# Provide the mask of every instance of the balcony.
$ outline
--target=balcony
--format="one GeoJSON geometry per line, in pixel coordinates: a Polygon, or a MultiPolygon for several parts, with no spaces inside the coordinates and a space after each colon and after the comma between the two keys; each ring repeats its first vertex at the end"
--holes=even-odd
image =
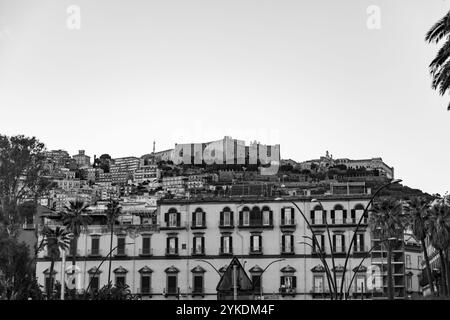
{"type": "Polygon", "coordinates": [[[295,228],[296,226],[296,220],[294,219],[287,220],[283,219],[281,221],[280,228],[295,228]]]}
{"type": "Polygon", "coordinates": [[[88,252],[88,256],[91,257],[101,257],[102,255],[102,250],[98,248],[96,249],[89,249],[88,252]]]}
{"type": "Polygon", "coordinates": [[[204,229],[208,228],[206,226],[206,225],[205,221],[202,221],[202,223],[197,223],[194,221],[192,221],[191,226],[191,230],[204,229]]]}
{"type": "Polygon", "coordinates": [[[165,224],[160,227],[160,230],[178,230],[187,229],[188,225],[188,223],[186,222],[181,222],[178,224],[165,224]]]}
{"type": "Polygon", "coordinates": [[[179,296],[180,294],[180,288],[178,287],[168,287],[163,289],[163,294],[165,297],[172,296],[179,296]]]}
{"type": "Polygon", "coordinates": [[[280,249],[281,254],[286,255],[291,255],[295,254],[294,246],[281,246],[280,249]]]}
{"type": "Polygon", "coordinates": [[[166,256],[177,256],[178,254],[178,249],[176,248],[166,248],[166,253],[165,251],[166,256]]]}
{"type": "Polygon", "coordinates": [[[22,225],[22,229],[25,230],[35,230],[36,228],[36,224],[32,223],[25,223],[22,225]]]}
{"type": "Polygon", "coordinates": [[[114,256],[119,257],[124,257],[128,256],[128,249],[126,248],[116,248],[115,251],[114,256]]]}
{"type": "Polygon", "coordinates": [[[137,294],[141,295],[152,296],[153,292],[152,288],[146,287],[142,287],[144,288],[137,288],[137,294]]]}
{"type": "Polygon", "coordinates": [[[192,297],[199,296],[204,297],[205,295],[205,293],[204,288],[193,288],[191,294],[192,297]]]}
{"type": "Polygon", "coordinates": [[[280,286],[279,291],[281,295],[281,296],[290,295],[295,296],[296,294],[296,288],[289,288],[281,287],[280,286]]]}
{"type": "Polygon", "coordinates": [[[220,248],[219,251],[219,255],[233,255],[233,253],[231,249],[227,248],[220,248]]]}
{"type": "Polygon", "coordinates": [[[200,247],[198,248],[193,248],[191,249],[191,253],[194,257],[195,256],[205,255],[205,250],[202,246],[200,249],[200,247]]]}
{"type": "Polygon", "coordinates": [[[247,221],[247,223],[243,223],[239,225],[239,228],[244,228],[242,229],[249,228],[273,228],[273,222],[271,221],[267,223],[265,223],[261,220],[249,220],[251,221],[247,221]]]}
{"type": "Polygon", "coordinates": [[[369,250],[368,246],[362,245],[363,246],[359,245],[358,246],[354,246],[353,251],[355,253],[367,253],[369,250]]]}
{"type": "Polygon", "coordinates": [[[336,254],[346,254],[346,250],[345,246],[334,246],[333,249],[333,253],[336,254]]]}
{"type": "Polygon", "coordinates": [[[222,229],[233,229],[234,227],[234,226],[231,222],[227,224],[222,223],[221,225],[220,221],[218,227],[222,229]]]}
{"type": "Polygon", "coordinates": [[[253,247],[250,247],[249,250],[249,254],[254,255],[261,255],[263,254],[263,250],[262,246],[261,246],[257,248],[253,247]]]}
{"type": "Polygon", "coordinates": [[[153,254],[153,249],[151,248],[142,248],[140,249],[139,250],[139,256],[152,256],[153,254]]]}

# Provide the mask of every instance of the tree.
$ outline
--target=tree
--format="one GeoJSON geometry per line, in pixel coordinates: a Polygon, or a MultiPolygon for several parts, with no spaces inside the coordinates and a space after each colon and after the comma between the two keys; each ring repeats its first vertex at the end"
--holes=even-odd
{"type": "Polygon", "coordinates": [[[441,264],[441,271],[442,283],[445,295],[450,295],[450,270],[448,262],[448,250],[450,243],[450,208],[443,201],[433,205],[430,211],[430,216],[428,222],[428,232],[430,241],[433,247],[438,251],[441,264]]]}
{"type": "Polygon", "coordinates": [[[54,273],[54,264],[57,259],[59,259],[61,250],[64,251],[69,248],[70,242],[73,236],[65,227],[59,226],[52,228],[46,225],[43,230],[44,245],[47,249],[47,254],[51,260],[49,272],[51,278],[49,292],[53,292],[53,283],[55,279],[53,279],[54,273]]]}
{"type": "Polygon", "coordinates": [[[11,137],[0,135],[0,232],[6,232],[10,236],[16,236],[23,219],[18,213],[17,207],[26,199],[32,199],[36,200],[38,196],[47,190],[52,184],[50,180],[44,177],[44,163],[45,157],[43,153],[45,146],[34,137],[31,138],[20,135],[11,137]]]}
{"type": "Polygon", "coordinates": [[[427,223],[429,215],[428,211],[429,207],[428,201],[422,197],[413,197],[409,202],[405,209],[409,213],[410,225],[411,226],[414,238],[421,244],[422,250],[424,254],[424,258],[426,265],[426,270],[431,292],[433,296],[435,294],[434,287],[434,280],[432,274],[429,257],[427,252],[427,248],[425,242],[427,235],[427,223]]]}
{"type": "Polygon", "coordinates": [[[111,198],[108,204],[107,203],[107,208],[106,212],[108,220],[108,224],[110,227],[110,244],[109,259],[108,276],[108,280],[107,284],[110,285],[111,283],[111,274],[112,258],[112,254],[113,246],[112,248],[113,241],[113,237],[114,227],[115,223],[121,212],[121,207],[119,202],[118,201],[111,198]]]}
{"type": "Polygon", "coordinates": [[[402,204],[398,201],[394,200],[391,198],[384,198],[379,203],[375,203],[370,216],[370,224],[372,231],[375,235],[376,238],[378,234],[382,246],[386,247],[387,255],[387,273],[388,297],[390,300],[394,299],[394,287],[392,273],[392,254],[399,242],[399,240],[403,241],[403,232],[406,225],[406,218],[403,213],[402,204]]]}
{"type": "Polygon", "coordinates": [[[88,214],[88,204],[79,200],[74,201],[70,201],[68,206],[65,207],[65,211],[61,213],[61,220],[63,224],[73,235],[72,248],[71,246],[72,254],[72,265],[75,266],[76,264],[76,255],[77,251],[78,239],[82,231],[92,222],[92,218],[88,214]]]}
{"type": "MultiPolygon", "coordinates": [[[[436,56],[429,65],[430,73],[432,77],[432,89],[439,89],[440,95],[444,95],[449,90],[450,84],[450,38],[448,37],[450,32],[450,12],[448,12],[427,32],[425,39],[427,42],[438,44],[444,38],[445,42],[438,52],[436,56]]],[[[450,110],[450,103],[448,106],[448,110],[450,110]]]]}

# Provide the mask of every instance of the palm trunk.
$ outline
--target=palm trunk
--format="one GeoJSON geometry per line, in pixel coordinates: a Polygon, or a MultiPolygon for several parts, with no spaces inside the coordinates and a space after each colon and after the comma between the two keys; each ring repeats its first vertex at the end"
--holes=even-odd
{"type": "Polygon", "coordinates": [[[443,289],[443,294],[447,296],[448,296],[447,277],[447,271],[445,259],[443,252],[440,248],[439,250],[439,254],[441,266],[441,285],[443,289]]]}
{"type": "Polygon", "coordinates": [[[394,298],[393,282],[392,273],[392,248],[388,248],[387,255],[387,272],[388,280],[387,278],[388,284],[387,282],[388,288],[388,298],[389,300],[393,300],[394,298]]]}
{"type": "Polygon", "coordinates": [[[111,227],[110,242],[109,262],[108,275],[108,285],[109,287],[111,276],[111,271],[112,257],[112,253],[113,237],[113,223],[111,223],[111,227]]]}
{"type": "Polygon", "coordinates": [[[448,249],[445,254],[445,258],[446,272],[446,279],[447,293],[449,297],[450,295],[450,263],[448,259],[448,249]]]}
{"type": "Polygon", "coordinates": [[[431,268],[426,246],[425,241],[424,239],[421,239],[421,243],[422,249],[424,253],[424,259],[425,259],[427,275],[430,288],[431,292],[433,296],[435,295],[434,284],[434,277],[433,279],[431,268]]]}
{"type": "Polygon", "coordinates": [[[76,261],[77,249],[78,237],[80,236],[75,236],[73,242],[72,260],[73,270],[74,273],[75,271],[76,261]]]}
{"type": "Polygon", "coordinates": [[[54,277],[53,272],[54,268],[54,264],[55,262],[53,258],[51,259],[50,270],[50,287],[48,291],[49,294],[50,295],[48,296],[53,298],[53,293],[54,277]]]}

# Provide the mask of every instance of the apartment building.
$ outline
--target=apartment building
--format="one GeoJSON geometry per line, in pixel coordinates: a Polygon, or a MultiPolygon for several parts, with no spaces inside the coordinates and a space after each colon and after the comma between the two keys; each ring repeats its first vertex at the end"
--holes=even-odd
{"type": "MultiPolygon", "coordinates": [[[[113,243],[112,280],[117,284],[127,284],[132,292],[138,294],[144,299],[229,299],[232,292],[223,279],[229,272],[231,265],[238,267],[247,282],[240,284],[239,297],[254,297],[270,299],[321,299],[329,297],[328,284],[317,247],[308,238],[314,233],[326,254],[331,269],[331,251],[336,259],[335,271],[338,277],[338,285],[343,272],[345,258],[356,224],[369,200],[369,195],[340,195],[336,196],[322,196],[317,203],[307,196],[284,199],[247,197],[241,198],[198,200],[160,200],[156,211],[138,209],[128,204],[127,219],[119,221],[114,230],[113,243]],[[328,222],[330,229],[330,242],[325,227],[328,222]]],[[[94,223],[79,237],[77,256],[81,288],[87,288],[89,282],[94,290],[106,284],[108,276],[108,268],[106,263],[97,270],[102,259],[109,253],[110,231],[103,223],[102,212],[95,212],[94,223]]],[[[356,237],[356,242],[350,251],[352,255],[347,266],[344,286],[348,286],[354,274],[355,278],[349,291],[351,297],[370,296],[366,284],[367,274],[371,261],[366,258],[361,268],[357,268],[362,259],[367,256],[371,239],[366,217],[363,217],[363,224],[356,237]]],[[[39,257],[36,270],[39,283],[47,287],[51,278],[49,272],[50,261],[44,251],[39,257]]],[[[61,266],[58,260],[54,267],[56,280],[60,278],[61,266]]]]}

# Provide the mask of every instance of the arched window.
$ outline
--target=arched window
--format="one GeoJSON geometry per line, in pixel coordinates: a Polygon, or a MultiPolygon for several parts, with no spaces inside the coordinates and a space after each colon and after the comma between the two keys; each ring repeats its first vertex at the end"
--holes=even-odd
{"type": "Polygon", "coordinates": [[[240,213],[239,216],[239,225],[242,226],[249,226],[250,224],[250,210],[248,207],[244,207],[240,213]]]}
{"type": "Polygon", "coordinates": [[[225,207],[221,213],[220,211],[220,226],[223,227],[232,227],[233,225],[233,213],[229,207],[225,207]]]}
{"type": "Polygon", "coordinates": [[[333,224],[342,224],[346,223],[347,213],[347,212],[341,204],[336,204],[330,214],[331,216],[332,225],[333,224]]]}
{"type": "Polygon", "coordinates": [[[262,214],[259,207],[258,206],[254,206],[251,211],[250,214],[250,225],[262,225],[262,214]]]}
{"type": "Polygon", "coordinates": [[[165,214],[165,222],[167,227],[180,227],[180,213],[175,209],[177,208],[170,208],[165,214]]]}
{"type": "Polygon", "coordinates": [[[265,226],[271,226],[273,223],[273,214],[269,207],[268,206],[264,206],[262,209],[262,225],[265,226]]]}
{"type": "Polygon", "coordinates": [[[367,223],[367,212],[365,213],[364,211],[365,209],[363,205],[361,204],[357,204],[353,207],[355,208],[351,210],[351,222],[354,224],[358,223],[359,220],[364,213],[363,223],[367,223]]]}
{"type": "Polygon", "coordinates": [[[320,205],[316,205],[311,212],[311,223],[314,224],[322,224],[325,222],[326,216],[326,212],[320,205]]]}
{"type": "Polygon", "coordinates": [[[192,214],[192,222],[191,227],[194,228],[202,228],[206,226],[206,213],[204,212],[202,208],[197,208],[192,214]]]}

